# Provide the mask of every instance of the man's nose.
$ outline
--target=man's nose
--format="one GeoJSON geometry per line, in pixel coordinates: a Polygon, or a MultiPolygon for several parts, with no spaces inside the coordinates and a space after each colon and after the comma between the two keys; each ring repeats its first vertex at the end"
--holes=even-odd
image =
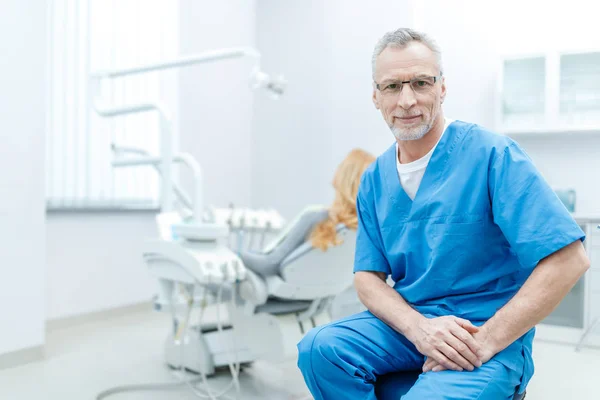
{"type": "Polygon", "coordinates": [[[415,94],[411,87],[405,84],[404,85],[398,97],[397,105],[402,108],[408,110],[417,103],[416,99],[415,94]]]}

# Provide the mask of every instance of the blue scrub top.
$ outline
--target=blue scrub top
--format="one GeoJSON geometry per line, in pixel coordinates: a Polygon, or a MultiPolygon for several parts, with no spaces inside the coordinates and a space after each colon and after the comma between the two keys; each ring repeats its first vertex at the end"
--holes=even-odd
{"type": "MultiPolygon", "coordinates": [[[[527,154],[511,138],[493,133],[476,124],[454,121],[447,129],[433,153],[414,200],[410,199],[401,187],[396,166],[396,148],[395,143],[369,167],[362,178],[357,200],[358,224],[354,271],[375,271],[390,274],[395,283],[394,287],[410,305],[424,315],[434,316],[453,315],[467,319],[478,325],[485,322],[510,300],[528,278],[540,260],[577,240],[584,240],[585,235],[565,207],[534,166],[527,154]]],[[[531,357],[532,330],[513,345],[514,351],[525,356],[525,367],[510,360],[514,355],[507,351],[506,362],[515,368],[524,368],[523,383],[527,383],[533,372],[531,357]]]]}

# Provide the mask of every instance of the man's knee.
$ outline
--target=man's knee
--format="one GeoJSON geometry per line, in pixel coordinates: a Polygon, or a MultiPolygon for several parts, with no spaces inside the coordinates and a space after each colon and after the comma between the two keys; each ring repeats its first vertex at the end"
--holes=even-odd
{"type": "Polygon", "coordinates": [[[298,365],[300,369],[305,369],[315,361],[327,360],[331,361],[332,349],[334,348],[339,337],[335,332],[337,327],[330,325],[324,325],[326,326],[317,327],[310,330],[298,344],[298,365]]]}

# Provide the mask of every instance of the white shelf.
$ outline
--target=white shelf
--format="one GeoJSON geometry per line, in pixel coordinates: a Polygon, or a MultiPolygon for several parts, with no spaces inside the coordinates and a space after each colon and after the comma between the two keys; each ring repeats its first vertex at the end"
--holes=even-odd
{"type": "Polygon", "coordinates": [[[512,137],[542,137],[560,135],[600,135],[600,125],[592,125],[588,126],[566,127],[542,127],[544,126],[530,128],[522,127],[500,128],[498,131],[503,134],[512,137]]]}
{"type": "MultiPolygon", "coordinates": [[[[600,224],[600,214],[581,214],[576,212],[572,214],[573,218],[579,223],[585,224],[586,223],[595,223],[600,224]]],[[[597,232],[597,231],[593,229],[592,232],[597,232]]]]}
{"type": "MultiPolygon", "coordinates": [[[[535,339],[539,341],[553,343],[557,343],[565,345],[574,345],[578,344],[584,331],[581,329],[564,327],[546,324],[540,324],[536,326],[536,332],[535,339]]],[[[600,336],[599,332],[592,332],[585,341],[585,348],[600,348],[600,336]]]]}

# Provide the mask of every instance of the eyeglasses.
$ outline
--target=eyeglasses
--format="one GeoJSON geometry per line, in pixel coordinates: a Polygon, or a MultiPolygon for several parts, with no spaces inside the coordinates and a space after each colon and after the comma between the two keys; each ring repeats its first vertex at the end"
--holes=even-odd
{"type": "Polygon", "coordinates": [[[401,93],[404,84],[408,83],[412,89],[416,94],[425,94],[431,92],[435,84],[442,75],[437,76],[420,76],[407,81],[388,81],[381,84],[375,83],[377,88],[383,96],[388,97],[396,96],[401,93]]]}

